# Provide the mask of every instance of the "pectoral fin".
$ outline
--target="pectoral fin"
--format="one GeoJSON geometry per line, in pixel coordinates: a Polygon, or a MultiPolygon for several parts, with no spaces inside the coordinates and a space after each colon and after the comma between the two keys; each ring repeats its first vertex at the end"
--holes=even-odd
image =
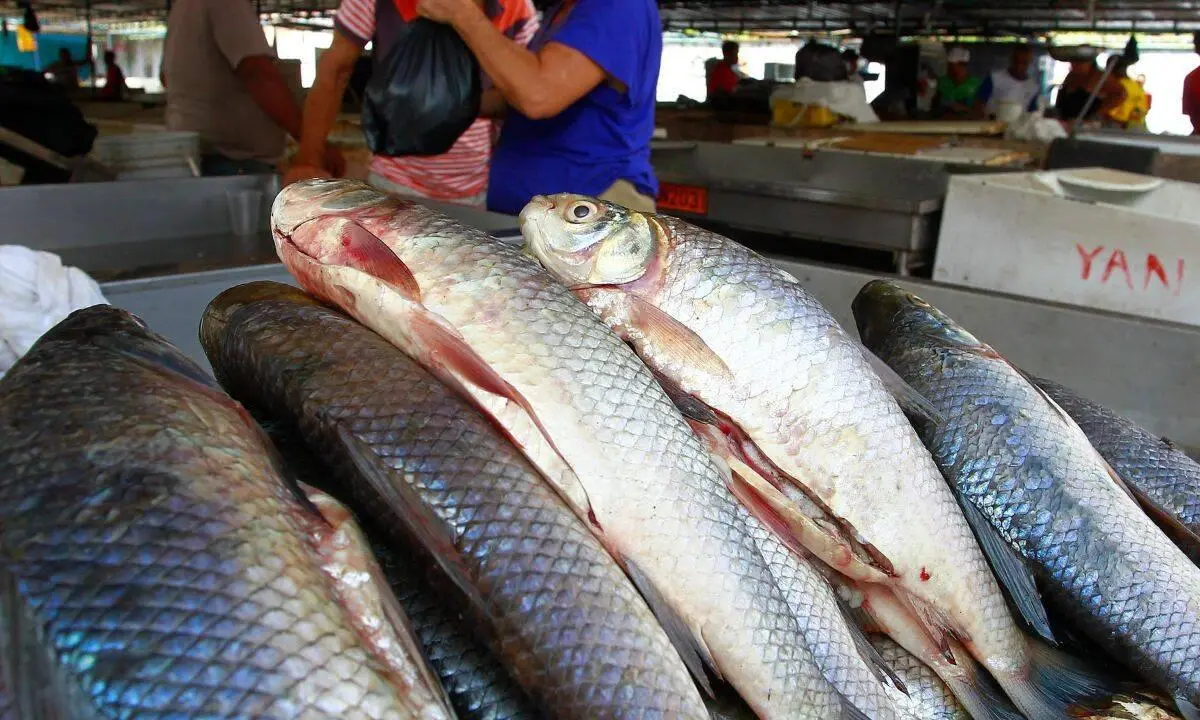
{"type": "Polygon", "coordinates": [[[597,286],[574,289],[575,295],[587,304],[654,369],[665,372],[654,359],[658,357],[669,357],[672,363],[705,374],[710,381],[732,384],[736,378],[725,363],[705,342],[702,338],[685,325],[651,303],[633,294],[615,287],[597,286]]]}
{"type": "Polygon", "coordinates": [[[960,506],[1011,605],[1031,630],[1051,644],[1058,645],[1053,632],[1033,576],[1025,561],[1000,534],[985,515],[967,498],[952,488],[960,506]]]}
{"type": "Polygon", "coordinates": [[[672,642],[684,663],[695,680],[710,698],[714,696],[714,692],[705,670],[710,669],[720,678],[719,670],[699,631],[692,628],[675,610],[661,594],[649,578],[631,558],[618,558],[634,585],[638,589],[672,642]]]}

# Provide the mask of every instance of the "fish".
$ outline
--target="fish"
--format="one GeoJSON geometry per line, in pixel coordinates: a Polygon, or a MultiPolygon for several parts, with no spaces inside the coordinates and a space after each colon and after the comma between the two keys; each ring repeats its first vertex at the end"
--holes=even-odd
{"type": "Polygon", "coordinates": [[[751,532],[800,623],[802,635],[824,676],[839,693],[872,720],[916,720],[916,716],[902,708],[902,699],[907,699],[907,689],[869,644],[866,637],[848,619],[848,614],[827,579],[807,561],[789,549],[763,524],[752,517],[747,519],[751,532]]]}
{"type": "Polygon", "coordinates": [[[516,681],[470,620],[448,600],[453,591],[441,570],[405,554],[393,551],[390,543],[372,542],[372,548],[394,593],[410,619],[415,634],[443,685],[460,720],[532,720],[543,717],[534,701],[516,681]]]}
{"type": "MultiPolygon", "coordinates": [[[[210,303],[201,320],[201,342],[219,380],[234,396],[295,428],[313,450],[334,468],[335,491],[377,528],[405,528],[438,560],[466,598],[466,609],[491,636],[495,653],[548,717],[579,718],[695,717],[705,713],[699,693],[671,642],[621,569],[524,456],[468,403],[379,335],[291,286],[267,281],[229,288],[210,303]]],[[[404,538],[394,539],[397,555],[404,538]]]]}
{"type": "Polygon", "coordinates": [[[1024,634],[1010,613],[1003,594],[955,498],[892,392],[876,372],[868,354],[793,277],[735,241],[668,216],[641,213],[591,198],[566,194],[535,198],[521,211],[520,222],[527,250],[636,350],[697,429],[726,444],[722,455],[733,465],[734,493],[789,544],[841,573],[861,590],[863,606],[883,629],[939,672],[973,715],[1012,717],[985,687],[975,661],[987,668],[1022,712],[1032,717],[1056,717],[1077,701],[1108,690],[1089,669],[1024,634]]]}
{"type": "Polygon", "coordinates": [[[726,685],[717,685],[712,696],[705,696],[704,700],[712,720],[753,720],[757,717],[736,692],[726,685]]]}
{"type": "Polygon", "coordinates": [[[895,701],[909,716],[923,720],[972,720],[970,716],[958,702],[946,684],[927,666],[886,635],[873,633],[868,636],[870,642],[880,656],[899,677],[906,688],[906,694],[895,696],[895,701]]]}
{"type": "Polygon", "coordinates": [[[1200,700],[1200,570],[1149,519],[1068,414],[1009,361],[931,304],[887,281],[872,281],[853,300],[853,311],[864,343],[937,408],[945,421],[922,431],[925,440],[950,483],[954,486],[982,538],[992,536],[1012,550],[1029,567],[1054,609],[1117,659],[1172,695],[1184,717],[1195,718],[1200,700]]]}
{"type": "Polygon", "coordinates": [[[14,689],[17,717],[124,717],[162,715],[221,717],[451,719],[455,716],[349,514],[331,498],[288,481],[261,430],[199,367],[128,312],[101,304],[74,312],[43,335],[0,381],[0,600],[5,620],[0,626],[4,685],[14,689]]]}
{"type": "Polygon", "coordinates": [[[708,685],[708,671],[731,683],[761,718],[820,718],[858,715],[820,675],[778,586],[751,538],[721,472],[659,385],[636,356],[563,286],[523,253],[417,203],[389,197],[359,182],[326,180],[291,184],[277,197],[272,210],[272,229],[278,255],[303,289],[339,307],[392,342],[468,398],[498,423],[618,562],[645,597],[698,683],[708,685]]]}
{"type": "Polygon", "coordinates": [[[1108,408],[1083,397],[1061,384],[1041,378],[1034,378],[1036,384],[1076,422],[1094,447],[1134,493],[1142,507],[1194,562],[1200,563],[1200,464],[1169,440],[1161,438],[1108,408]]]}
{"type": "MultiPolygon", "coordinates": [[[[801,634],[820,671],[833,687],[855,707],[874,720],[916,720],[899,708],[895,700],[906,693],[903,684],[878,654],[858,627],[850,618],[852,610],[840,600],[829,580],[806,558],[788,548],[768,527],[743,509],[750,535],[755,541],[800,625],[801,634]]],[[[696,435],[706,442],[711,453],[720,458],[720,443],[698,426],[696,435]]]]}
{"type": "MultiPolygon", "coordinates": [[[[398,546],[387,539],[393,534],[372,525],[369,519],[359,514],[358,520],[384,577],[404,611],[429,663],[438,676],[460,720],[533,720],[542,716],[534,702],[510,674],[468,617],[464,603],[454,601],[457,591],[432,557],[409,544],[398,546]]],[[[249,407],[250,412],[279,451],[287,468],[301,481],[330,493],[335,493],[338,487],[328,462],[317,456],[290,423],[274,419],[263,410],[249,407]]]]}
{"type": "Polygon", "coordinates": [[[14,694],[5,686],[5,674],[3,665],[0,663],[0,720],[19,720],[16,707],[14,694]]]}

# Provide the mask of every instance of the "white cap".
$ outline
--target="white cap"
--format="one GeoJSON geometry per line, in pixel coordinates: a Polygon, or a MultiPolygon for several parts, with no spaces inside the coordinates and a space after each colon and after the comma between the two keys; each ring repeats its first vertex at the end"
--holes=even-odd
{"type": "Polygon", "coordinates": [[[964,48],[957,47],[950,50],[947,55],[947,62],[952,64],[957,63],[968,63],[970,60],[970,52],[964,48]]]}

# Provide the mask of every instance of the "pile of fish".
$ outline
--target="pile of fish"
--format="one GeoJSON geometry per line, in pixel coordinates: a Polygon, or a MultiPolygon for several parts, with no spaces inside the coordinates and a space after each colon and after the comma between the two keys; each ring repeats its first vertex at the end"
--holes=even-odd
{"type": "Polygon", "coordinates": [[[1200,466],[1173,446],[1059,385],[1027,375],[937,309],[889,282],[870,283],[853,302],[860,343],[789,275],[735,242],[679,221],[572,195],[533,199],[521,215],[525,252],[425,208],[352,182],[320,180],[286,187],[271,217],[277,252],[302,289],[263,281],[226,290],[204,312],[199,334],[217,381],[128,313],[103,305],[78,311],[47,333],[0,383],[0,718],[180,717],[365,718],[722,718],[807,719],[1200,718],[1200,466]]]}

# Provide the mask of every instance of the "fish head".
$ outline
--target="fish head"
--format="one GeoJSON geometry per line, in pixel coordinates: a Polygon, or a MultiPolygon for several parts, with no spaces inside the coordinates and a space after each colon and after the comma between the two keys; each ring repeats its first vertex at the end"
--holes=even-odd
{"type": "Polygon", "coordinates": [[[225,335],[235,313],[245,307],[263,302],[278,301],[307,305],[320,305],[317,300],[294,286],[272,281],[255,281],[230,288],[221,293],[209,303],[202,316],[200,327],[200,337],[202,345],[207,349],[213,348],[225,335]]]}
{"type": "Polygon", "coordinates": [[[601,285],[620,285],[640,280],[654,266],[662,248],[662,229],[652,216],[597,199],[573,194],[558,194],[549,196],[535,196],[520,213],[520,226],[529,252],[563,283],[574,288],[601,285]]]}
{"type": "Polygon", "coordinates": [[[283,189],[275,200],[272,211],[272,233],[279,258],[305,290],[319,298],[353,313],[358,302],[389,293],[412,299],[420,293],[410,272],[375,231],[386,231],[390,218],[407,204],[356,181],[318,179],[293,184],[283,189]]]}
{"type": "Polygon", "coordinates": [[[966,331],[941,311],[918,296],[893,283],[883,280],[873,280],[863,287],[852,302],[852,309],[862,342],[869,348],[876,350],[895,338],[920,337],[923,342],[940,346],[978,349],[986,347],[982,342],[966,331]]]}

